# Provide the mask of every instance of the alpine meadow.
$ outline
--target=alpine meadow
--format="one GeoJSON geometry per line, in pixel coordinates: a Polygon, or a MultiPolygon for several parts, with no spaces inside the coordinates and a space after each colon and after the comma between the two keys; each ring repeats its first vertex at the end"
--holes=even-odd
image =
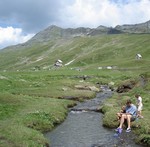
{"type": "Polygon", "coordinates": [[[132,123],[133,132],[136,137],[135,143],[143,144],[149,146],[150,146],[150,117],[149,113],[150,109],[150,20],[144,23],[133,25],[124,25],[113,28],[102,26],[100,26],[94,29],[86,28],[74,28],[63,29],[57,26],[51,26],[36,34],[35,36],[25,43],[7,47],[1,50],[0,51],[0,146],[11,147],[19,146],[20,147],[33,146],[38,147],[45,146],[49,146],[47,139],[44,137],[43,133],[51,130],[65,120],[69,111],[69,108],[75,106],[79,100],[81,102],[95,97],[97,91],[84,87],[95,87],[100,90],[99,85],[108,85],[114,92],[112,97],[104,101],[100,111],[104,114],[103,121],[103,126],[110,128],[115,128],[119,125],[116,119],[116,113],[120,110],[120,106],[128,99],[131,98],[134,103],[136,102],[134,95],[138,93],[142,96],[144,107],[142,111],[144,118],[132,123]],[[61,65],[56,65],[56,60],[62,60],[61,65]],[[142,58],[138,59],[136,54],[140,54],[142,58]],[[76,86],[79,85],[84,88],[80,88],[76,86]]]}

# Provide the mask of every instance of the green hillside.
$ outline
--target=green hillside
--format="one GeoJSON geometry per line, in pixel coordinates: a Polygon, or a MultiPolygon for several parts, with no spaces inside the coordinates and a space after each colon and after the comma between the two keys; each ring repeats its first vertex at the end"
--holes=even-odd
{"type": "Polygon", "coordinates": [[[100,66],[116,66],[119,68],[147,68],[150,64],[150,34],[118,34],[116,35],[106,35],[86,37],[78,37],[67,39],[63,38],[59,39],[52,39],[49,41],[41,43],[34,43],[30,45],[19,45],[16,47],[0,50],[0,70],[32,70],[37,67],[41,70],[47,70],[52,68],[54,63],[57,59],[61,59],[63,62],[65,64],[73,60],[75,60],[68,66],[71,67],[97,68],[100,66]],[[143,56],[142,60],[138,61],[134,58],[137,53],[139,53],[143,56]]]}
{"type": "Polygon", "coordinates": [[[68,111],[68,107],[74,106],[77,102],[76,100],[81,101],[95,97],[96,92],[86,88],[95,86],[93,87],[100,89],[100,85],[107,84],[114,92],[113,96],[105,101],[102,107],[102,111],[104,112],[103,125],[110,128],[115,128],[119,125],[116,119],[116,113],[120,111],[120,107],[124,104],[125,100],[129,98],[135,103],[134,95],[138,93],[142,95],[144,108],[142,112],[144,119],[140,119],[132,124],[133,131],[136,135],[136,142],[150,146],[150,126],[149,122],[150,118],[149,112],[150,108],[149,104],[150,100],[149,96],[150,92],[150,34],[103,34],[95,36],[65,37],[56,36],[62,34],[57,30],[53,29],[52,32],[55,36],[51,38],[43,39],[50,34],[40,33],[26,43],[14,46],[11,46],[0,51],[0,135],[0,146],[10,147],[11,146],[32,146],[34,147],[49,146],[48,141],[44,136],[42,132],[50,131],[59,124],[64,121],[67,116],[68,111]],[[55,70],[54,64],[57,59],[62,60],[64,66],[55,70]],[[111,66],[115,68],[115,70],[99,70],[106,67],[111,66]],[[142,54],[142,59],[138,61],[135,57],[137,53],[142,54]],[[117,88],[123,87],[123,92],[121,93],[117,92],[117,88]],[[64,65],[69,62],[72,61],[72,63],[66,66],[64,65]],[[71,97],[73,101],[69,99],[71,97]]]}

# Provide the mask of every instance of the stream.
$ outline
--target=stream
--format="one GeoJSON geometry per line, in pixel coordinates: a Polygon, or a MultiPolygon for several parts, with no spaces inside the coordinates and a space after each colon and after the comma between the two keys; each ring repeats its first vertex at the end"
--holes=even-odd
{"type": "Polygon", "coordinates": [[[60,125],[50,132],[44,134],[45,138],[47,138],[51,147],[140,147],[140,145],[135,144],[133,140],[135,136],[131,133],[133,132],[127,133],[124,131],[119,137],[115,137],[114,135],[115,131],[114,130],[105,128],[102,124],[102,120],[103,114],[98,112],[100,107],[100,106],[105,99],[111,97],[113,92],[105,86],[102,86],[101,89],[103,89],[103,92],[98,93],[94,99],[88,100],[85,101],[81,103],[79,102],[76,107],[71,108],[69,113],[65,121],[60,125]]]}

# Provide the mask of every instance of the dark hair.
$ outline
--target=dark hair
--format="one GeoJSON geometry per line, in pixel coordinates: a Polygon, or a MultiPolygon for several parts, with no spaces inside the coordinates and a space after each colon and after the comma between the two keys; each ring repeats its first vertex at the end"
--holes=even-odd
{"type": "Polygon", "coordinates": [[[126,104],[131,104],[133,102],[130,100],[131,99],[127,100],[126,104]]]}
{"type": "Polygon", "coordinates": [[[135,94],[135,97],[139,97],[141,95],[139,94],[135,94]]]}

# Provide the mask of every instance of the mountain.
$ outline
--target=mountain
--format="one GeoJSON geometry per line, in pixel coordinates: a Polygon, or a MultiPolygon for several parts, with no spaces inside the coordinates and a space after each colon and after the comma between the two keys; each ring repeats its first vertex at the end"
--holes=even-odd
{"type": "Polygon", "coordinates": [[[88,36],[95,36],[105,34],[114,34],[121,33],[121,31],[119,30],[117,30],[113,28],[109,28],[104,26],[100,26],[96,28],[90,29],[92,28],[86,28],[82,27],[76,28],[70,28],[64,29],[57,26],[51,25],[53,26],[51,26],[40,32],[35,35],[29,42],[41,42],[45,41],[44,42],[54,39],[67,38],[88,36]],[[111,31],[114,30],[116,31],[111,31]]]}
{"type": "Polygon", "coordinates": [[[116,26],[115,29],[125,33],[150,33],[150,20],[144,23],[137,24],[131,25],[121,25],[123,26],[120,25],[116,26]]]}
{"type": "Polygon", "coordinates": [[[52,40],[64,38],[65,39],[77,37],[90,36],[95,36],[107,34],[119,34],[123,33],[119,30],[115,30],[117,29],[110,27],[100,26],[96,28],[86,28],[82,27],[76,28],[68,28],[66,29],[58,27],[58,26],[53,25],[41,31],[34,36],[28,41],[25,43],[20,44],[7,47],[5,48],[7,49],[11,49],[24,48],[32,46],[34,44],[40,43],[44,44],[44,43],[49,41],[52,40]]]}
{"type": "Polygon", "coordinates": [[[131,33],[135,33],[139,34],[144,33],[150,33],[150,20],[144,23],[129,25],[118,25],[115,27],[114,28],[112,27],[101,26],[101,25],[96,28],[86,28],[82,27],[76,28],[62,28],[54,25],[50,26],[47,28],[41,31],[35,35],[35,36],[25,43],[19,44],[19,46],[17,45],[9,47],[7,48],[12,48],[12,49],[20,47],[27,46],[25,47],[38,43],[43,43],[51,40],[63,38],[67,39],[68,38],[76,37],[91,36],[96,36],[110,34],[114,34],[131,33]]]}
{"type": "Polygon", "coordinates": [[[96,28],[86,28],[82,27],[76,28],[70,28],[64,29],[57,26],[53,25],[38,33],[29,41],[35,42],[40,41],[38,42],[48,41],[52,39],[61,38],[79,37],[88,36],[95,36],[107,34],[113,34],[130,33],[150,33],[150,21],[147,21],[147,22],[139,24],[129,25],[119,25],[113,28],[112,27],[100,26],[96,28]]]}
{"type": "MultiPolygon", "coordinates": [[[[108,66],[112,65],[125,67],[127,65],[132,67],[135,66],[135,56],[138,52],[145,58],[140,62],[144,62],[144,66],[150,65],[149,63],[150,49],[149,51],[150,41],[149,43],[150,35],[150,21],[144,23],[132,25],[127,25],[117,26],[113,28],[111,27],[100,26],[96,28],[86,28],[82,27],[78,28],[62,28],[53,25],[38,33],[35,36],[25,43],[12,46],[6,48],[0,51],[0,70],[32,70],[36,68],[43,70],[47,70],[52,68],[56,60],[58,59],[62,60],[64,64],[70,63],[69,66],[74,67],[83,67],[88,68],[92,67],[96,68],[99,66],[108,66]]],[[[143,66],[142,64],[136,66],[143,66]]]]}

